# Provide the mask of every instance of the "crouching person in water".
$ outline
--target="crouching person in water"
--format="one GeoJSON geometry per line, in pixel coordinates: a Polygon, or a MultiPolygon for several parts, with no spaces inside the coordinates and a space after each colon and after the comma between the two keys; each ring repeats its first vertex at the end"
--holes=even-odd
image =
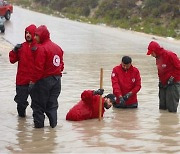
{"type": "Polygon", "coordinates": [[[112,83],[113,93],[117,98],[117,102],[114,104],[112,105],[116,108],[136,108],[138,107],[138,103],[137,94],[141,88],[141,79],[139,69],[132,65],[132,61],[131,57],[127,56],[123,56],[122,59],[121,64],[117,66],[114,67],[112,71],[111,78],[112,83]]]}
{"type": "MultiPolygon", "coordinates": [[[[99,117],[99,110],[100,94],[101,96],[104,92],[104,89],[99,89],[95,91],[91,90],[85,90],[81,95],[81,99],[74,107],[70,109],[66,116],[66,120],[74,121],[78,121],[90,119],[97,118],[99,117]]],[[[102,117],[103,117],[105,110],[104,108],[109,109],[116,100],[116,98],[113,94],[109,94],[102,98],[102,117]]]]}

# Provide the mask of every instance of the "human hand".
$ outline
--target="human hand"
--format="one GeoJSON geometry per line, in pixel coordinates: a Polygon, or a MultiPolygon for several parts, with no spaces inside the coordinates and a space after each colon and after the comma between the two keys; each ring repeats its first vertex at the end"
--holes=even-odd
{"type": "Polygon", "coordinates": [[[124,105],[125,103],[125,101],[123,97],[120,97],[119,100],[119,104],[124,105]]]}
{"type": "Polygon", "coordinates": [[[103,95],[104,91],[104,89],[97,89],[99,90],[94,90],[94,93],[92,94],[97,95],[103,95]]]}
{"type": "Polygon", "coordinates": [[[18,44],[14,47],[13,51],[15,52],[19,51],[17,50],[20,49],[22,45],[23,44],[18,44]]]}
{"type": "Polygon", "coordinates": [[[164,88],[164,87],[161,82],[159,82],[158,87],[160,88],[164,88]]]}
{"type": "Polygon", "coordinates": [[[125,99],[124,101],[123,97],[119,97],[119,103],[116,104],[115,102],[113,105],[114,107],[119,108],[124,108],[125,106],[125,99]]]}
{"type": "Polygon", "coordinates": [[[28,89],[29,93],[31,92],[33,88],[35,83],[31,82],[30,81],[28,89]]]}
{"type": "Polygon", "coordinates": [[[123,96],[124,101],[127,101],[129,98],[130,96],[131,98],[132,92],[130,92],[128,93],[127,94],[123,96]]]}
{"type": "Polygon", "coordinates": [[[174,82],[174,77],[172,75],[167,82],[167,85],[172,85],[174,82]]]}

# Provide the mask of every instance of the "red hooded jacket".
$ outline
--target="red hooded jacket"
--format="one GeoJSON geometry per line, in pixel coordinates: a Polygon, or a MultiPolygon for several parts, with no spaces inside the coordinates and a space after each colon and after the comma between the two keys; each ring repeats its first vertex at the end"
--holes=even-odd
{"type": "MultiPolygon", "coordinates": [[[[30,80],[30,73],[32,70],[34,66],[33,53],[31,50],[32,47],[35,43],[34,39],[34,35],[36,28],[36,26],[32,24],[25,29],[25,33],[27,30],[31,35],[33,39],[33,42],[31,43],[27,42],[27,40],[23,43],[22,44],[21,48],[16,52],[13,51],[13,50],[9,52],[9,59],[12,64],[18,62],[17,72],[16,77],[16,85],[24,85],[29,84],[30,80]]],[[[26,37],[25,38],[26,40],[26,37]]]]}
{"type": "Polygon", "coordinates": [[[62,76],[62,72],[64,69],[63,55],[64,53],[62,49],[56,44],[51,41],[50,38],[50,34],[46,26],[43,25],[39,27],[35,30],[37,31],[34,33],[38,35],[40,39],[40,43],[37,47],[36,51],[35,52],[35,67],[31,81],[34,82],[35,82],[41,79],[49,76],[58,75],[62,76]]]}
{"type": "Polygon", "coordinates": [[[117,105],[119,102],[119,96],[123,96],[127,94],[128,92],[132,92],[132,96],[126,101],[126,105],[130,105],[134,104],[138,102],[137,97],[137,92],[140,90],[141,86],[141,79],[139,71],[136,67],[134,67],[131,65],[129,69],[126,71],[124,71],[121,64],[118,66],[114,67],[112,73],[111,77],[113,92],[117,99],[117,105]]]}
{"type": "Polygon", "coordinates": [[[149,44],[148,48],[149,52],[154,51],[156,55],[156,63],[158,71],[158,74],[160,82],[164,85],[166,85],[169,78],[172,76],[174,77],[174,81],[176,82],[180,82],[180,61],[176,54],[170,51],[163,49],[165,48],[160,47],[158,43],[154,41],[153,41],[149,44]]]}
{"type": "MultiPolygon", "coordinates": [[[[90,119],[97,118],[99,117],[99,108],[100,96],[98,95],[93,95],[93,91],[91,90],[85,90],[81,95],[81,100],[71,109],[69,111],[66,116],[66,120],[74,121],[78,121],[90,119]]],[[[102,118],[104,113],[105,112],[104,107],[104,98],[102,98],[102,118]]]]}

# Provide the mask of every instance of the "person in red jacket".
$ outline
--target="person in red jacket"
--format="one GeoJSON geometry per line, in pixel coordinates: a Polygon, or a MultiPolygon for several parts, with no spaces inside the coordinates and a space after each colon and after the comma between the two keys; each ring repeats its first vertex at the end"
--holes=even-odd
{"type": "Polygon", "coordinates": [[[21,44],[17,44],[12,51],[9,52],[9,59],[12,64],[18,62],[17,72],[16,77],[16,95],[14,99],[14,100],[17,104],[17,111],[19,116],[21,117],[25,117],[26,115],[26,109],[28,105],[29,104],[27,100],[29,95],[28,88],[30,80],[30,73],[32,70],[34,66],[33,57],[33,53],[32,48],[35,43],[34,37],[35,29],[36,31],[36,26],[33,24],[32,24],[25,28],[25,42],[21,44]]]}
{"type": "Polygon", "coordinates": [[[29,88],[32,100],[32,102],[31,107],[33,111],[33,115],[34,123],[35,128],[40,128],[44,127],[45,113],[49,119],[50,126],[53,128],[56,127],[57,123],[58,98],[60,94],[61,90],[61,82],[62,72],[64,68],[63,56],[64,52],[61,48],[61,47],[56,44],[50,40],[50,34],[46,26],[45,25],[41,25],[36,29],[35,34],[35,38],[38,44],[34,49],[35,49],[34,53],[35,65],[34,70],[32,73],[33,75],[31,79],[29,88]]]}
{"type": "Polygon", "coordinates": [[[131,57],[127,56],[123,56],[122,59],[122,61],[120,65],[114,67],[112,71],[111,77],[113,92],[117,99],[116,104],[114,104],[114,107],[119,108],[137,108],[138,106],[137,94],[138,92],[141,88],[141,80],[140,73],[138,69],[132,65],[132,61],[131,57]]]}
{"type": "MultiPolygon", "coordinates": [[[[66,116],[66,120],[73,121],[78,121],[90,119],[97,118],[99,117],[99,111],[100,95],[102,95],[104,91],[104,89],[99,89],[95,91],[91,90],[87,90],[83,91],[81,95],[81,99],[74,107],[70,109],[66,116]]],[[[115,103],[116,98],[113,94],[109,94],[102,98],[102,117],[103,117],[105,110],[104,108],[108,109],[113,105],[111,104],[115,103]]]]}
{"type": "Polygon", "coordinates": [[[148,46],[148,48],[147,55],[151,55],[151,56],[156,58],[156,63],[158,72],[159,82],[159,109],[166,110],[167,108],[169,112],[177,112],[177,108],[179,103],[180,93],[180,61],[176,54],[171,51],[166,50],[162,47],[156,42],[155,41],[151,41],[148,46]]]}

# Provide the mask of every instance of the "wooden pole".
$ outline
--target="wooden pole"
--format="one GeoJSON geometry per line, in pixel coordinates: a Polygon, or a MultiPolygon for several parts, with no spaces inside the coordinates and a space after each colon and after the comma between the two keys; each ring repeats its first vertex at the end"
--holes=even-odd
{"type": "MultiPolygon", "coordinates": [[[[102,95],[100,95],[99,109],[99,121],[101,121],[102,115],[102,95]]],[[[104,88],[103,87],[103,68],[101,68],[100,71],[100,89],[104,88]]]]}

